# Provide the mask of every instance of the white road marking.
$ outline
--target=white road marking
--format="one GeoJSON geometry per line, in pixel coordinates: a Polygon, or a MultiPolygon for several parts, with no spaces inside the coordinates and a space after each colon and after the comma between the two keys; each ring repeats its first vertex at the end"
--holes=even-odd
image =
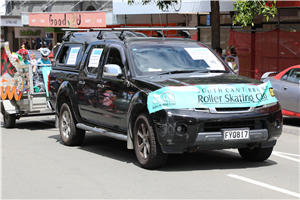
{"type": "Polygon", "coordinates": [[[260,186],[273,190],[283,193],[293,196],[300,198],[300,194],[295,192],[294,192],[284,189],[277,187],[267,184],[257,181],[250,179],[240,176],[233,174],[227,174],[227,176],[241,180],[247,182],[260,186]]]}
{"type": "MultiPolygon", "coordinates": [[[[300,160],[295,158],[293,158],[282,154],[287,154],[285,153],[284,153],[273,151],[272,154],[273,155],[287,159],[298,162],[300,163],[300,160]]],[[[298,156],[296,155],[295,155],[293,156],[298,156]]]]}
{"type": "Polygon", "coordinates": [[[277,153],[287,155],[293,156],[300,157],[300,155],[287,153],[275,151],[272,152],[275,153],[273,152],[277,153]]]}

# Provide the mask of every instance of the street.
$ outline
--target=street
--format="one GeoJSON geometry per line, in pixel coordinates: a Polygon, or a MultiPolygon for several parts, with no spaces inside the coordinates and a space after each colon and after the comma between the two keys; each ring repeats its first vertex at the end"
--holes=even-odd
{"type": "MultiPolygon", "coordinates": [[[[242,159],[237,150],[198,151],[192,154],[170,155],[166,165],[162,168],[155,170],[146,170],[140,167],[133,151],[126,148],[126,142],[121,141],[88,132],[81,147],[69,147],[62,144],[58,129],[54,127],[54,115],[22,118],[16,122],[16,127],[11,129],[5,129],[1,126],[2,144],[2,199],[134,199],[300,199],[299,182],[299,165],[300,159],[299,146],[300,118],[284,118],[284,132],[279,139],[270,158],[264,162],[247,162],[242,159]]],[[[1,115],[1,123],[3,126],[3,119],[1,115]]]]}

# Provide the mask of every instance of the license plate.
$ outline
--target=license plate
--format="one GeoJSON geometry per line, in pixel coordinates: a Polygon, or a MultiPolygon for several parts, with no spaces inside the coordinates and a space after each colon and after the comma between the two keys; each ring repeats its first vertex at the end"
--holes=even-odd
{"type": "Polygon", "coordinates": [[[222,130],[224,140],[234,140],[245,139],[249,139],[249,129],[222,129],[221,132],[222,130]]]}

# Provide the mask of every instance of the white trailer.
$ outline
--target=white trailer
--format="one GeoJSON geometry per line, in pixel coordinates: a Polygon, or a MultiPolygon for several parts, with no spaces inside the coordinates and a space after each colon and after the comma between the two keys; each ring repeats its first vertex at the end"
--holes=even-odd
{"type": "MultiPolygon", "coordinates": [[[[1,101],[0,99],[1,107],[1,112],[3,116],[4,128],[11,128],[15,126],[16,119],[20,119],[21,117],[28,116],[37,115],[54,114],[54,111],[50,104],[46,103],[49,101],[48,88],[47,80],[46,82],[44,91],[36,91],[33,82],[33,67],[31,64],[27,65],[22,65],[22,63],[17,60],[10,51],[8,42],[3,42],[5,43],[1,43],[1,70],[0,87],[1,101]]],[[[48,72],[52,67],[48,65],[44,65],[43,67],[48,68],[48,72]]],[[[46,80],[48,79],[47,75],[46,80]]],[[[43,71],[47,72],[47,70],[43,71]]],[[[46,75],[44,72],[44,76],[46,75]]]]}

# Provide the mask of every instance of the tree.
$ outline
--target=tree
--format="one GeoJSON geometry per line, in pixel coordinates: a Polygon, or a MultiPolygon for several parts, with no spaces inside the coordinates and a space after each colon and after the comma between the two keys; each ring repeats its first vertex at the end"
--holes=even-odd
{"type": "MultiPolygon", "coordinates": [[[[254,18],[258,13],[258,15],[263,14],[266,18],[268,22],[269,16],[274,16],[277,12],[276,5],[276,1],[273,2],[253,0],[240,0],[242,1],[235,0],[234,6],[234,10],[238,10],[234,17],[233,24],[239,23],[243,26],[250,24],[254,27],[254,18]]],[[[211,0],[211,44],[211,48],[213,49],[220,46],[220,7],[219,0],[211,0]]],[[[161,0],[157,0],[157,6],[162,10],[169,7],[172,2],[177,2],[178,0],[165,1],[161,0]]],[[[151,0],[142,0],[144,6],[152,1],[151,0]]],[[[135,0],[128,0],[128,4],[133,4],[135,0]]]]}
{"type": "Polygon", "coordinates": [[[239,23],[244,27],[250,24],[254,27],[254,20],[255,16],[260,15],[262,14],[265,18],[266,16],[266,21],[268,21],[270,16],[276,17],[274,16],[277,14],[276,1],[271,1],[273,2],[267,1],[263,1],[253,0],[255,1],[247,0],[243,0],[241,1],[235,0],[234,6],[234,10],[238,11],[234,17],[233,24],[235,24],[239,23]]]}

